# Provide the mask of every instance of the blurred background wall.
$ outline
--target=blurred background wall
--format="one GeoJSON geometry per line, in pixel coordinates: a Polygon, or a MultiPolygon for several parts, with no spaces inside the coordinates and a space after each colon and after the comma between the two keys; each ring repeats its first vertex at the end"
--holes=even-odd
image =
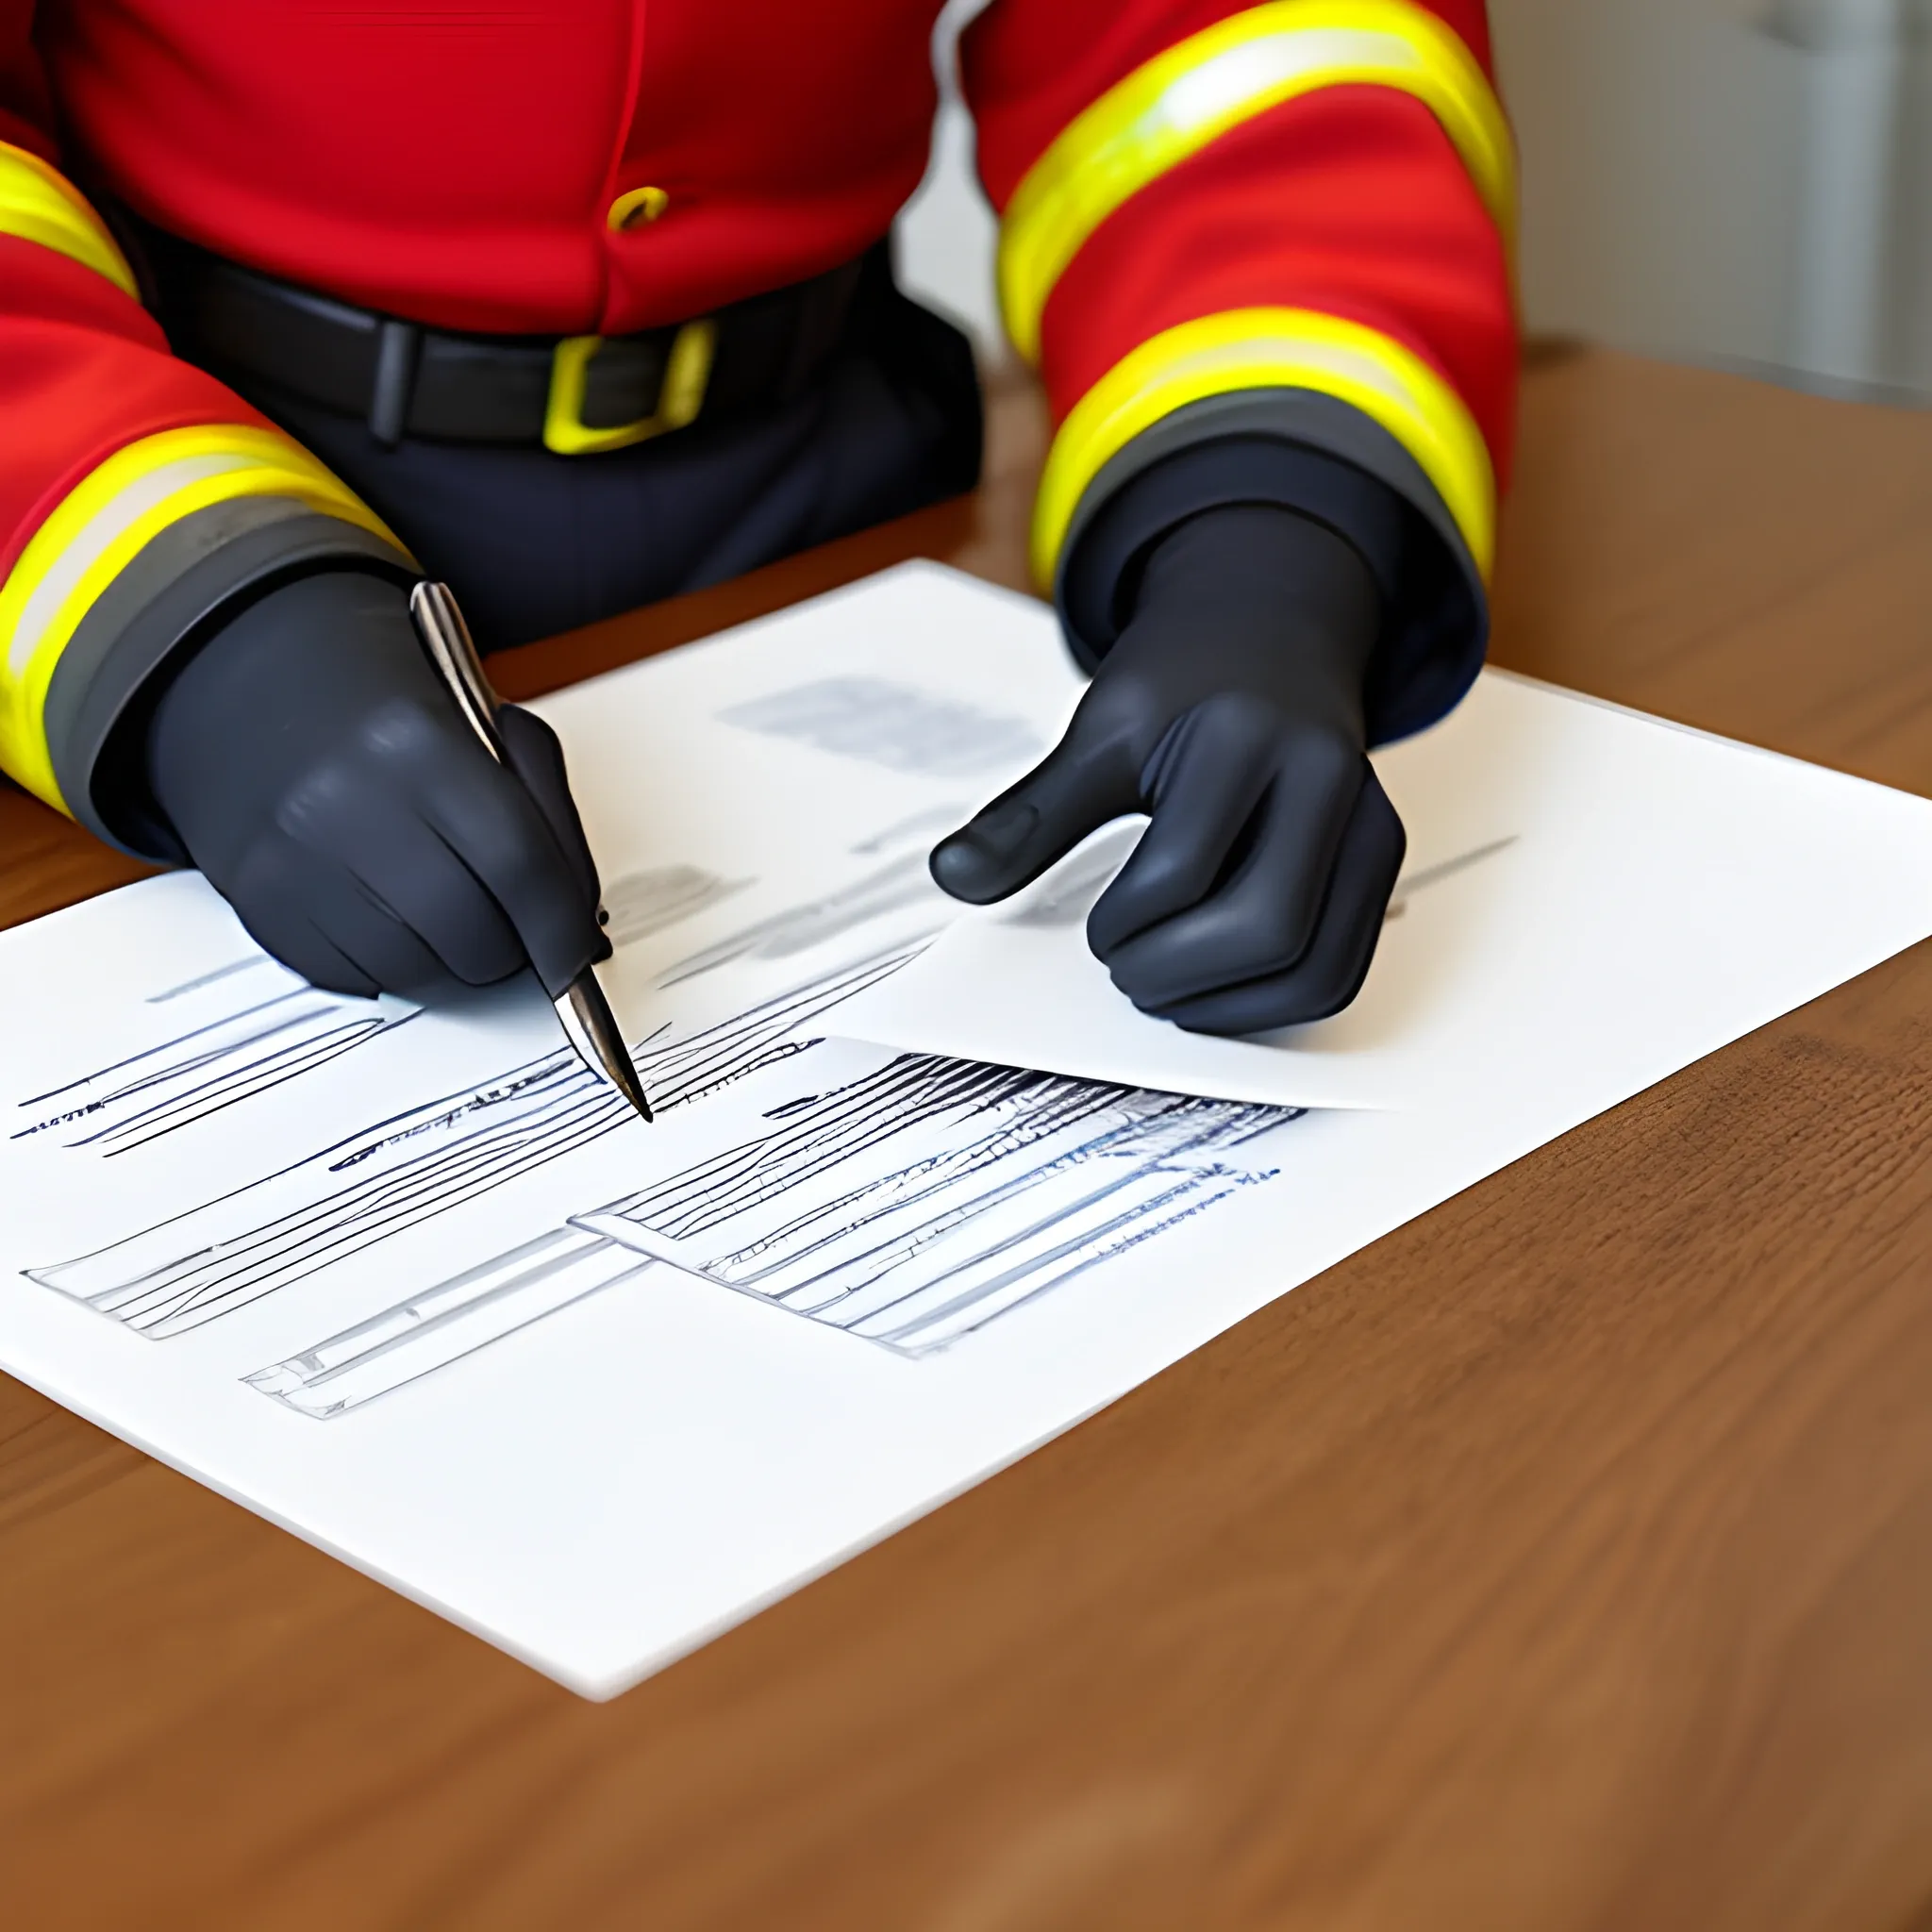
{"type": "MultiPolygon", "coordinates": [[[[1526,322],[1537,332],[1573,334],[1657,356],[1731,367],[1833,393],[1896,401],[1932,398],[1932,0],[1490,0],[1502,85],[1523,152],[1523,281],[1526,322]]],[[[949,102],[936,130],[934,170],[900,225],[901,272],[910,286],[966,323],[990,357],[1004,356],[991,291],[992,220],[971,176],[971,124],[949,102]]],[[[954,0],[935,48],[942,77],[951,72],[951,39],[985,0],[954,0]]]]}

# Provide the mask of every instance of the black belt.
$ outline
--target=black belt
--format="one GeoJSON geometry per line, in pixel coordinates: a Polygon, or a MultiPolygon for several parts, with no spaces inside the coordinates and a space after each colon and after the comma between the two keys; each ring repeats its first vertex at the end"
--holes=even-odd
{"type": "Polygon", "coordinates": [[[622,336],[514,337],[444,331],[381,315],[269,277],[132,223],[155,288],[158,314],[177,352],[217,373],[258,378],[297,398],[367,422],[376,442],[391,447],[406,436],[448,441],[541,446],[567,456],[635,444],[710,416],[772,406],[799,394],[841,345],[867,270],[888,275],[883,244],[826,274],[722,308],[709,315],[622,336]]]}

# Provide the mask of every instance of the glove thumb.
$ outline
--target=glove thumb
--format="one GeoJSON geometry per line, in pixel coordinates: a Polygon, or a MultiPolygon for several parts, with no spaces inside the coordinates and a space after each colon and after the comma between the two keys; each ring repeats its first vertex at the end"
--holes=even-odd
{"type": "MultiPolygon", "coordinates": [[[[602,888],[570,789],[563,751],[556,733],[533,713],[511,704],[500,708],[496,723],[509,766],[530,795],[549,827],[587,908],[596,909],[602,888]]],[[[608,958],[611,950],[607,940],[596,958],[608,958]]]]}
{"type": "Polygon", "coordinates": [[[951,897],[981,905],[1007,897],[1041,874],[1091,833],[1111,820],[1141,808],[1136,766],[1123,744],[1092,741],[1081,730],[1078,717],[1060,741],[1034,770],[934,848],[929,862],[933,878],[951,897]]]}

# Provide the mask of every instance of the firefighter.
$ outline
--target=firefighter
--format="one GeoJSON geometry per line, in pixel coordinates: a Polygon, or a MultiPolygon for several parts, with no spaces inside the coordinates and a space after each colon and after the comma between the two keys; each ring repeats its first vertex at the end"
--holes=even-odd
{"type": "MultiPolygon", "coordinates": [[[[534,967],[553,992],[602,952],[591,869],[554,737],[526,712],[505,719],[519,784],[481,753],[418,653],[406,591],[425,572],[452,582],[487,646],[521,641],[710,581],[972,486],[978,463],[978,398],[964,340],[894,290],[882,238],[924,171],[935,98],[927,49],[938,0],[831,0],[812,8],[688,0],[338,8],[305,0],[0,0],[0,763],[20,783],[117,845],[202,870],[264,947],[322,987],[425,995],[534,967]]],[[[1056,427],[1033,521],[1033,565],[1091,683],[1061,743],[932,855],[939,883],[976,903],[1009,894],[1108,818],[1145,809],[1151,827],[1089,922],[1092,947],[1141,1008],[1199,1029],[1242,1033],[1334,1012],[1360,987],[1405,845],[1364,750],[1441,717],[1475,675],[1515,387],[1511,142],[1492,88],[1483,0],[992,0],[960,45],[985,187],[1001,214],[1000,287],[1008,332],[1043,378],[1056,427]]]]}

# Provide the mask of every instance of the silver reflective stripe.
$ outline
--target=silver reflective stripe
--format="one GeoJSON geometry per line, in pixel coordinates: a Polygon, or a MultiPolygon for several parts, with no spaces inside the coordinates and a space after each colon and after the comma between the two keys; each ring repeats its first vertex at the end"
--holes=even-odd
{"type": "Polygon", "coordinates": [[[93,515],[57,558],[25,603],[17,628],[8,644],[7,670],[13,678],[24,676],[48,626],[90,569],[140,518],[183,488],[215,475],[259,465],[255,458],[245,454],[219,453],[181,457],[129,482],[93,515]]]}

